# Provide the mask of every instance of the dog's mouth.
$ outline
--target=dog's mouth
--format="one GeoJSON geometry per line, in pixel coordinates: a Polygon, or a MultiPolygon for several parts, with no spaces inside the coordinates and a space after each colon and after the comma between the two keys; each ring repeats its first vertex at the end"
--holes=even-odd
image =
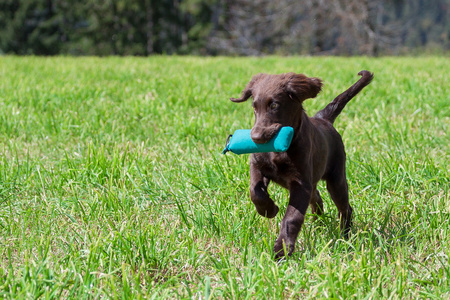
{"type": "Polygon", "coordinates": [[[282,126],[283,125],[276,123],[278,124],[273,124],[267,127],[257,126],[255,125],[251,130],[251,139],[257,144],[263,144],[268,142],[278,133],[282,126]]]}

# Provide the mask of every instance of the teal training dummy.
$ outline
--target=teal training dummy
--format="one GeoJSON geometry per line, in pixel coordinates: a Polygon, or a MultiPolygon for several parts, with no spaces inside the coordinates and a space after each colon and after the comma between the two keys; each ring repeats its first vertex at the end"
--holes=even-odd
{"type": "Polygon", "coordinates": [[[278,133],[268,142],[263,144],[258,144],[254,142],[251,138],[250,133],[251,129],[242,129],[236,130],[234,134],[229,136],[227,140],[225,149],[223,151],[223,155],[230,151],[236,154],[261,153],[259,152],[283,152],[287,151],[291,143],[293,136],[294,131],[292,127],[282,127],[278,133]]]}

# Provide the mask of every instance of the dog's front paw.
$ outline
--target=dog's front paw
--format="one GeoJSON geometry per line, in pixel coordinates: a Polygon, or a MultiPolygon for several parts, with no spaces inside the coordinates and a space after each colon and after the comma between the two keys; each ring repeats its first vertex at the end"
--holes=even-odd
{"type": "Polygon", "coordinates": [[[274,204],[269,208],[256,207],[257,211],[261,216],[269,218],[274,218],[277,214],[279,211],[279,209],[277,205],[274,204]]]}
{"type": "Polygon", "coordinates": [[[273,208],[270,210],[265,211],[265,216],[268,218],[274,218],[277,214],[279,211],[279,207],[277,205],[273,205],[273,208]]]}
{"type": "Polygon", "coordinates": [[[295,246],[293,244],[287,245],[277,240],[275,243],[273,250],[275,256],[275,260],[278,260],[283,258],[287,256],[291,256],[294,251],[295,246]],[[288,252],[286,256],[285,250],[289,251],[288,252]]]}

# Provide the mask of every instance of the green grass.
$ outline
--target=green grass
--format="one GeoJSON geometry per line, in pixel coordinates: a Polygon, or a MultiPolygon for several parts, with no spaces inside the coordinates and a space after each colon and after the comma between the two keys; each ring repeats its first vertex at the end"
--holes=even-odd
{"type": "Polygon", "coordinates": [[[204,58],[182,57],[118,58],[66,58],[0,57],[0,298],[87,298],[304,299],[330,298],[341,299],[444,299],[450,297],[450,208],[449,189],[450,63],[447,57],[397,58],[272,57],[262,58],[204,58]],[[363,69],[374,71],[376,80],[351,102],[335,122],[347,148],[347,169],[351,200],[355,213],[351,240],[340,239],[336,211],[322,185],[326,214],[316,222],[308,215],[293,256],[282,262],[274,262],[271,252],[287,202],[287,191],[273,185],[269,190],[282,210],[275,219],[269,220],[258,216],[249,198],[248,155],[221,154],[227,135],[240,128],[250,128],[253,121],[250,103],[234,104],[227,99],[238,96],[252,74],[263,72],[277,73],[294,71],[323,78],[326,86],[318,98],[304,102],[310,116],[358,79],[357,72],[363,69]]]}

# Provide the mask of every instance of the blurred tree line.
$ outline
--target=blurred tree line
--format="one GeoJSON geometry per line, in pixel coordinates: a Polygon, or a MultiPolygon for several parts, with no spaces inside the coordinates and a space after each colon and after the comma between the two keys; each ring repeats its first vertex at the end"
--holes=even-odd
{"type": "Polygon", "coordinates": [[[245,55],[280,54],[379,55],[393,55],[420,52],[448,53],[450,46],[450,0],[233,0],[87,0],[83,1],[61,0],[0,0],[0,53],[47,55],[65,54],[70,55],[148,55],[161,53],[168,54],[245,55]]]}

